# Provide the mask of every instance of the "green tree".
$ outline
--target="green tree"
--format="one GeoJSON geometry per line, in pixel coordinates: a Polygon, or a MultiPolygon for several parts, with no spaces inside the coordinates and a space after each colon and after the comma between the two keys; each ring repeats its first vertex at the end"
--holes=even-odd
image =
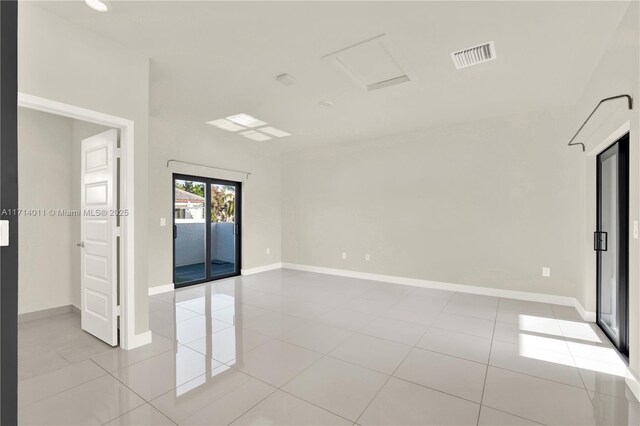
{"type": "Polygon", "coordinates": [[[211,187],[211,218],[212,222],[216,222],[233,223],[235,220],[235,192],[231,186],[213,185],[211,187]]]}
{"type": "MultiPolygon", "coordinates": [[[[235,223],[235,191],[232,186],[222,185],[211,185],[211,218],[212,222],[235,223]]],[[[205,196],[204,191],[204,185],[197,183],[195,184],[191,181],[176,182],[176,187],[187,192],[203,197],[205,196]]]]}
{"type": "Polygon", "coordinates": [[[191,181],[183,181],[183,183],[178,183],[177,182],[176,187],[185,191],[199,196],[204,197],[204,185],[202,184],[195,184],[191,181]]]}

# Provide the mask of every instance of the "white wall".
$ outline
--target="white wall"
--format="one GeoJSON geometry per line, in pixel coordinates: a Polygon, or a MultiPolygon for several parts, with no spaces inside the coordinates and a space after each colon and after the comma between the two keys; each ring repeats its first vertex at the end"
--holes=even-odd
{"type": "Polygon", "coordinates": [[[640,32],[640,3],[632,2],[618,29],[609,42],[607,49],[589,82],[578,105],[575,125],[576,129],[602,98],[625,93],[633,96],[635,104],[632,111],[628,110],[625,101],[620,100],[604,105],[596,114],[581,134],[580,140],[586,144],[586,154],[581,153],[580,148],[574,148],[574,155],[583,161],[584,174],[583,181],[584,194],[583,199],[584,211],[583,234],[585,238],[582,247],[584,274],[577,297],[582,300],[586,308],[595,311],[596,297],[595,256],[593,251],[591,237],[595,227],[595,156],[606,146],[608,137],[627,122],[630,129],[630,184],[629,213],[630,225],[629,248],[630,366],[636,374],[640,374],[640,242],[632,237],[633,221],[640,219],[640,32]]]}
{"type": "Polygon", "coordinates": [[[281,175],[280,152],[271,145],[247,140],[236,135],[227,135],[203,123],[175,123],[151,117],[150,124],[149,171],[150,175],[149,198],[149,271],[150,287],[171,284],[173,279],[172,197],[173,191],[172,174],[177,173],[239,181],[243,182],[243,225],[242,268],[246,269],[281,262],[281,175]],[[173,164],[168,168],[166,164],[169,158],[251,172],[249,180],[244,174],[221,171],[203,167],[173,164]],[[167,227],[160,227],[160,218],[166,218],[167,227]],[[270,248],[270,254],[266,254],[266,248],[270,248]]]}
{"type": "Polygon", "coordinates": [[[579,186],[582,182],[581,159],[565,146],[573,127],[574,117],[571,109],[528,114],[417,132],[283,155],[283,262],[296,263],[453,283],[574,297],[579,289],[582,223],[574,219],[582,216],[579,186]],[[551,278],[543,278],[540,271],[543,266],[551,267],[551,278]],[[371,254],[371,262],[363,260],[366,253],[371,254]],[[347,252],[347,260],[341,260],[341,252],[347,252]]]}
{"type": "MultiPolygon", "coordinates": [[[[18,139],[19,209],[70,209],[72,194],[72,136],[73,120],[26,109],[18,108],[18,139]]],[[[68,305],[74,303],[72,279],[72,264],[75,250],[73,236],[73,217],[45,215],[38,216],[22,215],[19,221],[19,314],[68,305]]]]}
{"type": "Polygon", "coordinates": [[[147,57],[111,41],[84,30],[28,2],[19,2],[18,88],[21,92],[128,119],[135,121],[135,206],[135,294],[136,316],[135,321],[136,333],[142,333],[148,330],[147,185],[148,178],[147,159],[148,135],[149,61],[147,57]]]}

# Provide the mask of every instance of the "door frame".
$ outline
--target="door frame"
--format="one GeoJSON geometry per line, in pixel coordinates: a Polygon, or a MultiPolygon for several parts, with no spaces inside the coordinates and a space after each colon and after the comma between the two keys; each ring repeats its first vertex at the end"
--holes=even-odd
{"type": "Polygon", "coordinates": [[[600,273],[601,251],[596,251],[596,324],[603,332],[626,361],[628,362],[629,352],[629,300],[628,296],[629,286],[628,276],[629,250],[629,179],[630,172],[629,154],[630,133],[629,130],[596,154],[596,230],[600,230],[601,193],[600,189],[601,169],[600,157],[617,143],[622,142],[618,146],[618,184],[617,209],[619,213],[617,231],[619,240],[618,249],[618,284],[619,293],[618,304],[625,308],[621,315],[622,322],[619,334],[619,345],[616,345],[606,326],[601,325],[600,310],[600,296],[601,284],[600,273]]]}
{"type": "MultiPolygon", "coordinates": [[[[242,271],[242,241],[243,237],[242,222],[242,182],[180,173],[172,173],[171,185],[172,203],[172,273],[174,288],[179,288],[209,282],[241,275],[242,271]],[[176,244],[175,231],[176,227],[175,206],[175,179],[186,180],[205,183],[205,224],[211,213],[210,195],[206,190],[207,184],[217,184],[233,186],[236,188],[235,207],[235,216],[237,229],[235,249],[235,269],[233,273],[211,277],[211,266],[207,262],[205,257],[205,278],[203,279],[180,284],[176,283],[176,244]]],[[[211,245],[211,232],[205,228],[205,254],[210,253],[211,245]]]]}
{"type": "Polygon", "coordinates": [[[120,138],[120,209],[128,211],[128,216],[121,216],[120,262],[119,286],[120,298],[120,341],[119,346],[123,349],[128,350],[151,343],[151,332],[147,331],[139,334],[135,333],[135,266],[135,226],[134,193],[135,184],[134,161],[134,121],[75,106],[28,94],[18,91],[18,106],[69,118],[94,123],[104,126],[118,129],[120,138]]]}

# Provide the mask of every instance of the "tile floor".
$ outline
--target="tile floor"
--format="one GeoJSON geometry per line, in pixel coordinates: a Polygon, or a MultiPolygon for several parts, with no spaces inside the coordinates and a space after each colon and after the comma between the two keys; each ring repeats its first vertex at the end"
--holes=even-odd
{"type": "Polygon", "coordinates": [[[582,322],[573,308],[397,285],[288,270],[279,270],[204,284],[152,297],[150,301],[150,326],[153,332],[153,344],[127,352],[108,347],[80,330],[79,316],[70,314],[19,324],[19,419],[21,424],[200,425],[236,424],[339,425],[639,425],[640,408],[624,381],[625,367],[600,331],[591,324],[582,322]]]}

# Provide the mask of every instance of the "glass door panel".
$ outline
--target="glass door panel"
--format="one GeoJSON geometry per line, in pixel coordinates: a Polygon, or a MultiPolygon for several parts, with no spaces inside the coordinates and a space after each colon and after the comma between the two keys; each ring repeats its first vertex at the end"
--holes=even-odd
{"type": "Polygon", "coordinates": [[[597,254],[597,322],[600,327],[623,355],[628,355],[627,332],[627,295],[628,219],[628,134],[597,156],[597,229],[594,235],[594,249],[597,254]]]}
{"type": "Polygon", "coordinates": [[[208,256],[206,256],[206,219],[205,215],[206,197],[206,183],[192,180],[175,178],[174,183],[174,282],[177,285],[205,280],[207,276],[206,267],[208,256]]]}
{"type": "Polygon", "coordinates": [[[238,221],[236,221],[238,200],[237,194],[238,190],[238,184],[231,182],[225,183],[218,181],[216,183],[212,182],[210,186],[210,199],[211,221],[210,225],[211,241],[211,276],[213,279],[225,276],[234,275],[238,271],[237,258],[237,251],[238,221]]]}

